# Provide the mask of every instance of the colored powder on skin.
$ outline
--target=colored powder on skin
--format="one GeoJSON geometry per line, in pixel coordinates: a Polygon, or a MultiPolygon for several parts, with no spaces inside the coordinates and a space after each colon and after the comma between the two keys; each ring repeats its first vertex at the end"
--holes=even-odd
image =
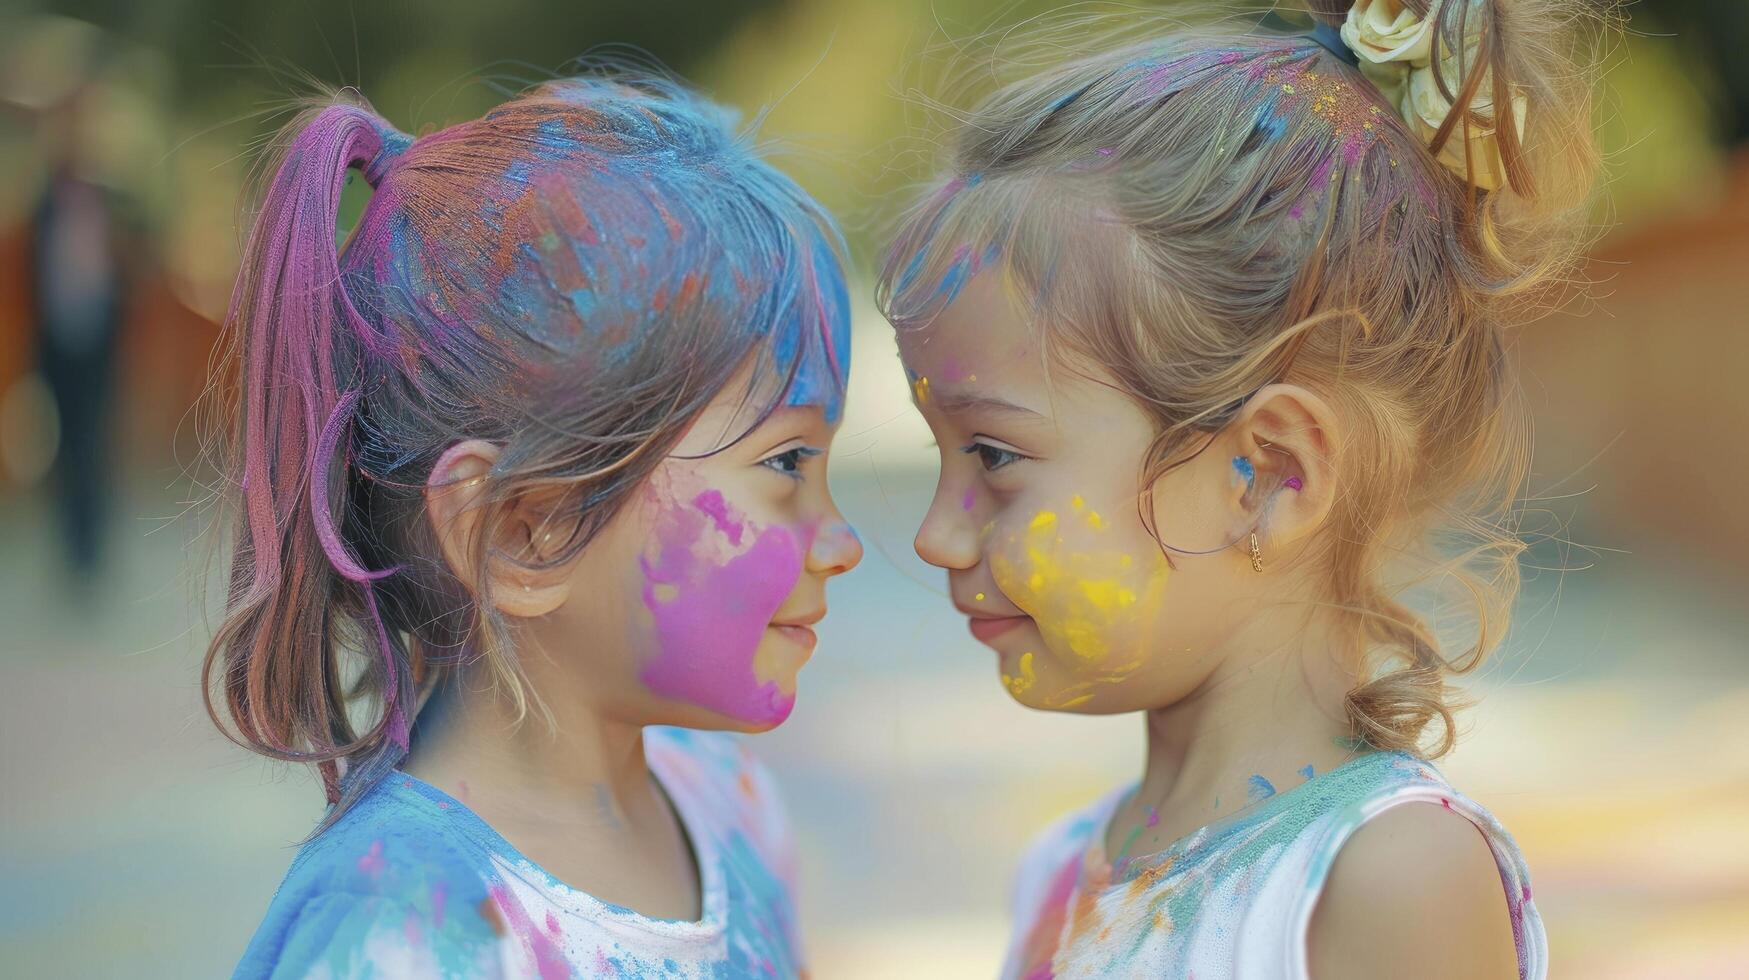
{"type": "Polygon", "coordinates": [[[986,594],[982,592],[975,593],[975,601],[982,601],[986,598],[986,594]]]}
{"type": "Polygon", "coordinates": [[[1247,493],[1255,487],[1255,468],[1249,459],[1243,456],[1235,456],[1232,461],[1232,465],[1246,485],[1247,493]]]}
{"type": "MultiPolygon", "coordinates": [[[[1019,541],[1021,556],[1017,561],[1008,549],[995,550],[990,561],[999,588],[1039,622],[1040,630],[1086,662],[1106,660],[1111,653],[1108,635],[1123,618],[1156,607],[1167,575],[1163,560],[1147,573],[1136,569],[1133,555],[1091,547],[1087,541],[1066,542],[1057,512],[1047,510],[1038,512],[1019,541]]],[[[1109,530],[1109,525],[1077,495],[1070,501],[1076,532],[1096,537],[1109,530]]]]}
{"type": "Polygon", "coordinates": [[[1256,803],[1276,795],[1276,789],[1268,779],[1259,774],[1255,774],[1248,778],[1247,797],[1249,802],[1256,803]]]}
{"type": "Polygon", "coordinates": [[[968,489],[963,496],[961,502],[962,510],[970,512],[975,506],[976,502],[976,496],[975,489],[968,489]]]}
{"type": "Polygon", "coordinates": [[[1289,489],[1297,492],[1303,489],[1303,482],[1299,476],[1291,476],[1284,481],[1284,486],[1289,489]]]}
{"type": "Polygon", "coordinates": [[[1297,771],[1303,778],[1308,781],[1314,778],[1315,772],[1312,764],[1308,764],[1297,771]]]}
{"type": "Polygon", "coordinates": [[[726,559],[719,557],[718,535],[738,544],[752,528],[730,509],[717,490],[700,493],[690,507],[670,507],[656,533],[659,555],[640,559],[645,577],[644,602],[654,616],[658,651],[640,673],[642,680],[656,694],[708,708],[732,718],[761,725],[776,725],[793,710],[794,694],[784,694],[775,681],[760,682],[754,671],[754,656],[772,618],[802,573],[804,546],[788,528],[769,527],[758,530],[743,550],[726,559]]]}
{"type": "Polygon", "coordinates": [[[743,532],[743,525],[730,516],[727,504],[719,491],[708,491],[699,495],[694,502],[698,509],[710,516],[718,531],[723,533],[728,539],[731,545],[740,546],[743,532]]]}
{"type": "Polygon", "coordinates": [[[913,382],[912,387],[915,400],[919,406],[926,405],[928,401],[930,383],[928,377],[921,377],[913,382]]]}
{"type": "Polygon", "coordinates": [[[1032,652],[1024,652],[1018,660],[1018,675],[1003,674],[1002,679],[1004,685],[1012,696],[1018,697],[1031,688],[1036,681],[1036,676],[1033,665],[1034,661],[1034,656],[1032,652]]]}

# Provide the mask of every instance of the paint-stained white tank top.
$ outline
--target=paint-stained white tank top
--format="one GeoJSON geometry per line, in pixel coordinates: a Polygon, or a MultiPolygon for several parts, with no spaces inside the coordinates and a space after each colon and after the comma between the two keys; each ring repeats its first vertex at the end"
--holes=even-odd
{"type": "Polygon", "coordinates": [[[1395,806],[1419,801],[1443,805],[1475,823],[1493,851],[1510,911],[1522,978],[1541,980],[1547,973],[1546,939],[1523,859],[1511,836],[1486,810],[1455,791],[1431,765],[1404,753],[1374,751],[1282,792],[1243,812],[1200,829],[1153,856],[1126,862],[1119,880],[1114,881],[1102,844],[1110,817],[1131,789],[1123,788],[1056,824],[1034,843],[1019,872],[1015,897],[1015,930],[1003,973],[1005,980],[1099,977],[1193,977],[1197,980],[1301,980],[1308,976],[1306,941],[1311,914],[1339,849],[1362,824],[1395,806]]]}

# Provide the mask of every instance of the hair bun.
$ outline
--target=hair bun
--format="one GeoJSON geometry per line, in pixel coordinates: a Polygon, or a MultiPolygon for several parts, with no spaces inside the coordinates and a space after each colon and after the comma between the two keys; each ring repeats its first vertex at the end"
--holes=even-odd
{"type": "Polygon", "coordinates": [[[1516,190],[1529,192],[1528,180],[1516,158],[1524,129],[1527,101],[1523,89],[1496,77],[1483,49],[1498,49],[1497,39],[1488,36],[1499,27],[1481,18],[1469,19],[1467,0],[1454,4],[1460,11],[1454,24],[1448,22],[1445,0],[1428,0],[1426,13],[1418,14],[1403,0],[1355,0],[1344,16],[1339,35],[1356,58],[1361,72],[1376,86],[1442,165],[1482,189],[1494,190],[1511,183],[1516,190]],[[1500,120],[1498,103],[1510,103],[1509,119],[1500,120]]]}

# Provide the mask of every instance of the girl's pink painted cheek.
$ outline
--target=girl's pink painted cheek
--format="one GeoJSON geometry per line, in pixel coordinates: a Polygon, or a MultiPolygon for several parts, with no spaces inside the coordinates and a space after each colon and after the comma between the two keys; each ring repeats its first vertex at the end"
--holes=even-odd
{"type": "Polygon", "coordinates": [[[662,517],[659,525],[657,558],[641,558],[645,581],[642,596],[655,621],[657,652],[639,675],[653,693],[704,707],[735,719],[761,724],[774,724],[789,716],[795,696],[783,693],[775,682],[759,682],[753,670],[754,654],[771,620],[802,574],[805,545],[787,527],[758,528],[746,550],[724,560],[700,555],[701,545],[711,545],[714,532],[737,544],[755,529],[734,512],[717,490],[702,492],[689,507],[676,507],[662,517]]]}

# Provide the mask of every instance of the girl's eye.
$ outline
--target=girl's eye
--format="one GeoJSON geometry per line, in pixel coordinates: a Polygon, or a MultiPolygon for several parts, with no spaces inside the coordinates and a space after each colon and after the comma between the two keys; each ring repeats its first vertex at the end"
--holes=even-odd
{"type": "Polygon", "coordinates": [[[987,472],[993,472],[1007,466],[1012,463],[1030,458],[1019,453],[982,442],[973,442],[960,450],[969,455],[974,454],[978,456],[981,464],[987,472]]]}
{"type": "Polygon", "coordinates": [[[821,454],[821,450],[805,446],[799,446],[763,459],[760,464],[780,473],[799,479],[801,467],[804,460],[821,454]]]}

